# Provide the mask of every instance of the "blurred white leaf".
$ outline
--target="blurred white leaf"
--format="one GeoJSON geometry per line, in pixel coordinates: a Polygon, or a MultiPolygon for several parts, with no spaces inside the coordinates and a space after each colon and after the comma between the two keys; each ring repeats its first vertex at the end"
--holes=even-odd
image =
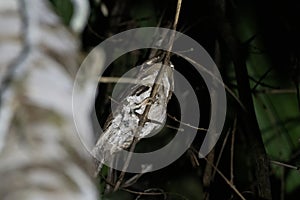
{"type": "MultiPolygon", "coordinates": [[[[50,10],[46,0],[1,0],[0,5],[0,27],[6,27],[0,30],[0,160],[0,199],[10,200],[15,199],[73,199],[71,200],[82,199],[92,200],[97,199],[97,193],[91,176],[93,168],[89,154],[83,147],[77,135],[72,114],[72,90],[76,72],[78,68],[78,41],[60,22],[57,16],[50,10]]],[[[88,124],[87,113],[86,108],[82,113],[82,122],[88,124]]],[[[91,140],[92,136],[87,130],[86,140],[91,140]]],[[[80,21],[82,27],[86,21],[80,21]]],[[[80,14],[85,19],[87,14],[80,14]]],[[[86,13],[88,9],[84,8],[86,13]]]]}
{"type": "Polygon", "coordinates": [[[82,31],[87,23],[88,18],[90,13],[89,1],[87,0],[72,0],[74,7],[74,13],[71,20],[70,24],[74,32],[78,33],[82,32],[82,31]]]}
{"type": "Polygon", "coordinates": [[[103,3],[101,3],[100,8],[103,15],[103,16],[107,17],[109,13],[108,10],[107,6],[103,3]]]}

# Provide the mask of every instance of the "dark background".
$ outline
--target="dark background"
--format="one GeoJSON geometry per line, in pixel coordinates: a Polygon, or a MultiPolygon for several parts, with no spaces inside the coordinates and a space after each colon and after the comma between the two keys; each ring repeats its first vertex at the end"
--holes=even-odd
{"type": "MultiPolygon", "coordinates": [[[[271,189],[273,200],[298,199],[300,194],[300,175],[298,170],[276,165],[270,161],[278,161],[290,164],[294,166],[300,166],[300,153],[299,149],[300,127],[299,102],[300,54],[299,40],[300,30],[300,1],[274,1],[232,0],[228,1],[214,0],[183,1],[177,30],[191,37],[201,44],[216,62],[226,86],[238,97],[239,102],[228,92],[228,109],[225,127],[214,151],[208,159],[214,163],[218,168],[246,199],[269,199],[259,190],[266,190],[271,189]],[[259,163],[259,158],[268,158],[269,160],[259,163]],[[270,186],[265,182],[266,178],[270,180],[270,186]],[[245,106],[246,112],[242,109],[240,104],[245,106]],[[270,167],[263,170],[264,164],[270,167]]],[[[129,188],[134,191],[147,191],[155,192],[162,191],[166,196],[156,196],[142,195],[139,199],[208,199],[240,199],[227,182],[217,173],[213,176],[214,170],[205,159],[195,161],[196,152],[200,148],[205,132],[200,131],[191,148],[181,158],[168,167],[142,176],[137,182],[129,188]]],[[[137,27],[156,26],[166,27],[173,23],[177,1],[173,0],[154,0],[150,1],[132,0],[106,0],[101,2],[90,0],[91,14],[87,25],[81,36],[82,40],[82,50],[87,52],[108,37],[122,31],[137,27]],[[106,17],[103,13],[103,5],[109,11],[106,17]]],[[[191,83],[198,95],[201,111],[201,120],[198,127],[207,128],[210,115],[210,100],[208,92],[201,76],[196,75],[189,63],[178,57],[172,56],[171,60],[177,70],[183,74],[191,83]]],[[[105,76],[120,76],[132,67],[142,63],[146,58],[147,50],[127,54],[116,60],[106,72],[105,76]]],[[[103,125],[110,112],[107,108],[110,103],[110,97],[114,84],[100,84],[98,96],[95,103],[98,113],[99,121],[103,125]]],[[[67,1],[51,0],[57,12],[68,25],[73,9],[71,3],[67,1]]],[[[140,151],[156,147],[158,141],[168,141],[173,134],[172,130],[165,128],[156,140],[143,141],[142,147],[136,147],[140,151]]],[[[117,192],[105,195],[107,199],[136,199],[138,195],[127,191],[121,190],[117,192]]],[[[179,116],[177,98],[172,98],[168,107],[168,113],[173,116],[179,116]]],[[[178,125],[174,120],[168,119],[167,124],[174,126],[178,125]]]]}

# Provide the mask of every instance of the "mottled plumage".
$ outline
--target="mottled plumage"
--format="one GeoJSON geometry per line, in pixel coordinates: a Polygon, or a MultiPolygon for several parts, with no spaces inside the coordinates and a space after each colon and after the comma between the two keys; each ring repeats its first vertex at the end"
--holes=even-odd
{"type": "Polygon", "coordinates": [[[154,99],[149,98],[154,83],[162,64],[160,57],[156,57],[144,63],[141,70],[137,76],[135,85],[130,89],[131,93],[124,98],[113,112],[113,115],[108,123],[107,127],[100,136],[92,152],[97,159],[102,162],[111,163],[115,153],[123,149],[127,149],[132,143],[135,135],[138,140],[148,136],[161,128],[166,119],[166,114],[167,104],[171,96],[174,87],[173,72],[173,68],[170,64],[163,67],[161,80],[156,81],[160,86],[154,99]],[[152,104],[147,117],[149,119],[141,129],[141,132],[137,133],[139,121],[140,120],[139,116],[142,115],[147,104],[152,104]]]}

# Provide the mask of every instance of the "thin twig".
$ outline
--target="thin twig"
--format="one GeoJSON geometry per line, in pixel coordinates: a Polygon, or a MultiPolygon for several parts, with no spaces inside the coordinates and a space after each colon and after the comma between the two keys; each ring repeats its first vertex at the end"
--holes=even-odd
{"type": "Polygon", "coordinates": [[[231,145],[230,152],[231,152],[230,159],[230,181],[233,185],[234,184],[234,180],[233,182],[234,176],[234,169],[233,171],[234,165],[234,146],[235,136],[237,125],[237,119],[235,116],[234,123],[232,133],[231,141],[231,145]]]}
{"type": "MultiPolygon", "coordinates": [[[[128,167],[133,154],[133,152],[138,141],[138,138],[136,137],[134,137],[132,144],[130,148],[130,149],[127,159],[126,157],[126,162],[125,162],[121,173],[115,186],[113,192],[114,190],[114,192],[118,190],[124,178],[126,171],[128,167]]],[[[135,132],[141,131],[140,130],[140,127],[139,126],[138,131],[135,132]]]]}
{"type": "MultiPolygon", "coordinates": [[[[209,162],[207,158],[204,157],[204,158],[208,164],[212,165],[212,166],[214,169],[223,179],[232,189],[242,200],[246,200],[245,196],[244,198],[243,196],[237,189],[226,177],[213,163],[209,162]]],[[[197,153],[199,152],[195,151],[197,150],[191,147],[190,149],[195,152],[197,153]]]]}
{"type": "Polygon", "coordinates": [[[262,84],[262,82],[268,75],[273,69],[274,68],[269,68],[256,83],[256,84],[252,89],[253,92],[258,86],[262,84]]]}
{"type": "Polygon", "coordinates": [[[200,164],[198,160],[198,158],[194,150],[193,151],[193,147],[190,147],[188,151],[189,155],[191,160],[192,166],[196,168],[196,167],[200,166],[200,164]]]}
{"type": "Polygon", "coordinates": [[[194,64],[200,68],[206,73],[212,77],[225,88],[225,89],[235,100],[244,111],[247,111],[246,107],[244,105],[231,89],[225,84],[224,83],[224,82],[217,77],[211,72],[209,70],[205,68],[194,60],[188,57],[184,56],[183,56],[186,60],[193,64],[194,64]]]}
{"type": "MultiPolygon", "coordinates": [[[[156,192],[144,192],[136,191],[121,187],[120,189],[127,192],[134,194],[141,195],[147,195],[152,196],[159,195],[163,195],[162,193],[156,192]]],[[[101,178],[105,181],[105,183],[111,186],[111,187],[115,187],[115,185],[107,180],[106,179],[103,175],[100,174],[101,178]]]]}
{"type": "MultiPolygon", "coordinates": [[[[239,98],[235,95],[234,91],[232,91],[225,83],[220,80],[213,74],[206,69],[195,61],[187,57],[184,58],[195,64],[203,70],[214,78],[225,87],[225,89],[238,103],[242,108],[242,109],[246,110],[245,109],[244,105],[240,102],[239,98]]],[[[135,82],[136,80],[132,78],[114,77],[102,77],[97,80],[101,83],[130,83],[134,84],[137,82],[135,82]]],[[[276,94],[287,93],[295,93],[298,92],[294,89],[281,89],[275,90],[277,89],[272,90],[268,90],[264,89],[265,90],[256,90],[253,92],[258,93],[272,93],[276,94]]]]}
{"type": "Polygon", "coordinates": [[[160,192],[141,192],[132,190],[125,188],[121,188],[121,190],[126,191],[133,194],[141,195],[156,196],[160,195],[164,195],[164,193],[160,192]]]}
{"type": "MultiPolygon", "coordinates": [[[[219,155],[216,162],[215,166],[218,167],[219,164],[225,148],[225,146],[227,143],[231,130],[232,129],[229,129],[226,134],[226,135],[222,144],[222,146],[220,150],[219,155]]],[[[216,173],[215,169],[212,174],[212,181],[214,178],[216,173]]]]}
{"type": "MultiPolygon", "coordinates": [[[[208,162],[211,163],[213,163],[215,159],[215,148],[213,148],[209,153],[207,156],[207,161],[208,161],[207,164],[204,169],[203,178],[203,187],[205,188],[209,188],[211,184],[212,178],[212,171],[214,170],[210,164],[208,164],[208,162]]],[[[210,193],[207,191],[204,196],[206,197],[203,199],[207,200],[209,199],[210,193]]]]}
{"type": "Polygon", "coordinates": [[[204,157],[204,158],[208,163],[212,165],[212,166],[216,171],[223,179],[230,187],[242,200],[246,200],[246,199],[237,189],[226,177],[213,163],[208,162],[207,158],[204,157]]]}
{"type": "Polygon", "coordinates": [[[285,174],[286,168],[282,168],[281,175],[280,180],[281,178],[281,186],[280,191],[281,189],[280,194],[280,200],[284,200],[285,198],[285,191],[286,187],[285,180],[285,174]]]}
{"type": "Polygon", "coordinates": [[[296,89],[263,89],[259,90],[255,90],[252,92],[257,93],[272,94],[295,94],[297,93],[296,89]]]}
{"type": "MultiPolygon", "coordinates": [[[[145,192],[149,192],[150,191],[157,190],[161,192],[161,195],[163,195],[165,200],[166,198],[167,200],[167,195],[162,189],[158,188],[150,188],[144,191],[145,192]]],[[[140,195],[135,198],[135,200],[139,200],[142,195],[141,193],[140,195]]]]}
{"type": "MultiPolygon", "coordinates": [[[[280,89],[280,87],[271,85],[269,84],[267,84],[263,82],[258,83],[258,80],[257,80],[249,75],[248,74],[249,80],[250,80],[257,84],[257,82],[260,86],[265,87],[271,89],[280,89]]],[[[250,90],[254,91],[256,88],[254,90],[254,87],[250,90]]]]}
{"type": "Polygon", "coordinates": [[[181,9],[182,0],[178,0],[177,3],[177,7],[174,21],[173,26],[173,30],[175,31],[173,31],[170,39],[169,48],[167,52],[166,53],[165,59],[163,64],[165,64],[165,65],[169,63],[172,49],[173,48],[173,44],[175,39],[175,33],[176,35],[175,29],[176,31],[178,22],[181,9]]]}
{"type": "Polygon", "coordinates": [[[99,78],[98,82],[103,83],[129,83],[134,84],[136,83],[136,79],[132,78],[116,77],[103,77],[99,78]]]}
{"type": "Polygon", "coordinates": [[[184,132],[184,129],[182,128],[177,128],[177,127],[166,124],[165,126],[170,129],[172,129],[180,132],[184,132]]]}
{"type": "Polygon", "coordinates": [[[204,128],[200,128],[189,124],[181,121],[176,118],[177,117],[172,116],[169,114],[167,114],[169,118],[173,119],[173,120],[182,124],[191,128],[201,131],[206,131],[208,130],[204,128]]]}
{"type": "Polygon", "coordinates": [[[298,170],[299,172],[300,168],[299,166],[295,166],[288,164],[277,161],[270,160],[272,161],[269,161],[273,164],[283,167],[290,168],[291,169],[298,170]]]}

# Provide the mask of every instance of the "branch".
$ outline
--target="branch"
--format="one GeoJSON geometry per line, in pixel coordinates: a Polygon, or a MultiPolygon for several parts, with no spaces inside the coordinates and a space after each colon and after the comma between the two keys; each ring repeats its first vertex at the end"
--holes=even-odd
{"type": "Polygon", "coordinates": [[[255,171],[256,179],[258,182],[257,188],[259,197],[265,199],[272,199],[271,192],[271,188],[269,176],[269,163],[268,159],[256,117],[252,96],[251,90],[248,78],[248,74],[246,66],[246,62],[244,58],[241,54],[241,50],[238,41],[234,36],[233,32],[229,23],[222,20],[220,27],[221,36],[225,42],[226,45],[231,55],[234,65],[238,87],[239,96],[240,100],[247,110],[242,110],[239,114],[240,123],[242,124],[245,130],[245,136],[249,141],[252,147],[249,149],[251,158],[255,161],[255,171]]]}
{"type": "MultiPolygon", "coordinates": [[[[158,93],[159,89],[161,80],[164,74],[164,67],[165,65],[169,66],[170,64],[170,57],[173,44],[175,37],[175,30],[172,35],[171,34],[170,42],[169,51],[165,52],[165,56],[161,56],[165,59],[164,60],[156,77],[150,94],[149,99],[155,99],[158,93]]],[[[139,139],[138,137],[134,137],[133,141],[130,148],[130,152],[124,165],[122,171],[116,184],[113,191],[117,191],[121,184],[124,178],[126,171],[128,167],[134,150],[136,145],[137,144],[139,139]]],[[[147,104],[142,114],[139,118],[138,128],[136,131],[135,135],[137,135],[148,120],[148,116],[150,109],[153,104],[151,103],[147,104]]],[[[178,21],[181,8],[181,4],[182,0],[178,0],[173,28],[174,30],[176,29],[178,21]]]]}

